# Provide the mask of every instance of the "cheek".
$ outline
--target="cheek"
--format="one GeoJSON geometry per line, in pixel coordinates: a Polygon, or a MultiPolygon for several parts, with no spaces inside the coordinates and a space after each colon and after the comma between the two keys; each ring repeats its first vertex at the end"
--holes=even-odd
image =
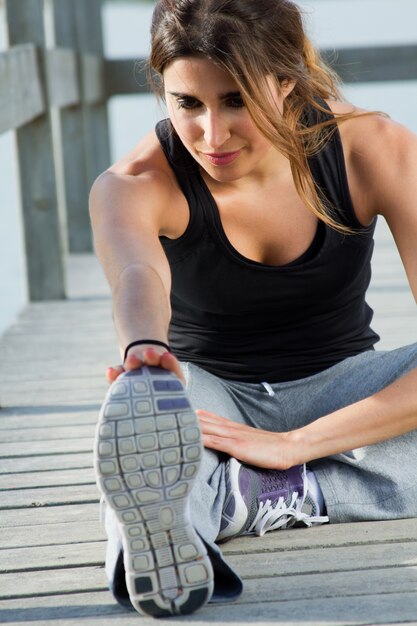
{"type": "Polygon", "coordinates": [[[194,142],[199,137],[200,133],[198,126],[195,122],[189,119],[184,119],[181,114],[176,111],[174,112],[169,112],[169,116],[172,124],[177,134],[184,144],[189,144],[194,142]]]}
{"type": "Polygon", "coordinates": [[[255,125],[253,121],[249,116],[249,114],[247,114],[239,120],[239,124],[235,126],[235,132],[248,140],[255,147],[262,147],[268,143],[267,139],[265,138],[255,125]]]}

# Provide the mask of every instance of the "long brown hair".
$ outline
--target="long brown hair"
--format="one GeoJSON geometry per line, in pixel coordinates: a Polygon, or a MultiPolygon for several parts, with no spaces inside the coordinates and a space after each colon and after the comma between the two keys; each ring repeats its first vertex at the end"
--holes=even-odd
{"type": "MultiPolygon", "coordinates": [[[[162,73],[170,62],[179,57],[202,56],[211,60],[231,75],[237,84],[249,113],[257,127],[272,144],[289,159],[296,189],[308,209],[321,220],[339,231],[348,232],[352,231],[338,222],[315,184],[308,165],[308,157],[319,151],[337,127],[334,117],[313,125],[307,124],[304,115],[307,105],[328,113],[320,102],[324,99],[341,99],[338,77],[325,63],[305,33],[300,9],[290,0],[158,0],[154,10],[151,30],[152,40],[150,67],[161,80],[152,80],[157,92],[163,84],[162,73]],[[283,115],[278,115],[271,96],[268,77],[275,77],[278,90],[285,80],[295,81],[295,86],[285,100],[283,115]]],[[[346,119],[353,116],[348,114],[337,119],[346,119]]]]}

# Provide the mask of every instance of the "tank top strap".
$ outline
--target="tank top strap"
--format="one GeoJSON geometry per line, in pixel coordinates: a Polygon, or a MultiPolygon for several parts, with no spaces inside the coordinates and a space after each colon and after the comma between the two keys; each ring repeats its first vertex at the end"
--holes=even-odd
{"type": "MultiPolygon", "coordinates": [[[[328,137],[319,152],[308,158],[309,167],[317,187],[325,200],[330,206],[332,212],[338,222],[353,229],[363,231],[368,230],[357,219],[350,194],[343,148],[339,128],[331,125],[328,128],[328,137]]],[[[325,100],[320,99],[317,103],[328,111],[324,112],[310,106],[305,113],[305,124],[310,127],[321,122],[336,119],[325,100]]]]}
{"type": "Polygon", "coordinates": [[[195,246],[205,235],[207,231],[204,214],[201,204],[201,190],[199,166],[177,136],[169,119],[165,119],[158,122],[155,129],[157,137],[167,160],[174,173],[180,187],[188,203],[189,209],[189,222],[185,231],[179,238],[173,240],[166,237],[161,237],[164,248],[168,255],[171,263],[181,260],[189,254],[195,246]]]}

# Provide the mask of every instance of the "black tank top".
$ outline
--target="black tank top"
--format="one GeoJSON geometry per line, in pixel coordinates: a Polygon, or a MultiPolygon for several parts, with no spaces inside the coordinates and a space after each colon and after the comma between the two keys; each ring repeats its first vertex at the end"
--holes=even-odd
{"type": "MultiPolygon", "coordinates": [[[[344,235],[320,222],[312,245],[299,259],[286,265],[270,266],[246,258],[233,247],[226,237],[215,201],[201,175],[198,165],[173,131],[169,120],[158,122],[156,133],[168,161],[188,202],[190,214],[189,224],[183,235],[176,240],[160,237],[172,271],[172,315],[169,340],[173,353],[181,360],[195,363],[209,372],[224,378],[249,382],[281,382],[303,378],[319,372],[348,357],[373,348],[379,337],[370,327],[372,311],[365,301],[365,294],[371,278],[370,260],[372,256],[374,224],[368,228],[361,226],[355,215],[349,192],[342,146],[339,131],[335,132],[320,152],[309,159],[309,166],[316,183],[334,208],[339,222],[355,229],[355,235],[344,235]]],[[[308,123],[331,116],[311,110],[307,116],[308,123]]]]}

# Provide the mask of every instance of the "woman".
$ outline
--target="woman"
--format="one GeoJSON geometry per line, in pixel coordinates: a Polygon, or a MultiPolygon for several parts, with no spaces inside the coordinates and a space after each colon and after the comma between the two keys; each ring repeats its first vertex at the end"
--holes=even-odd
{"type": "Polygon", "coordinates": [[[142,613],[159,616],[192,612],[211,599],[235,597],[241,592],[241,580],[225,563],[216,543],[246,533],[258,533],[298,525],[417,516],[417,345],[386,353],[373,350],[378,337],[370,327],[372,312],[363,298],[368,284],[376,214],[383,214],[393,232],[413,290],[417,294],[416,137],[383,115],[365,112],[341,101],[334,74],[324,65],[304,33],[299,9],[288,0],[159,0],[153,13],[151,65],[170,115],[127,156],[100,177],[92,189],[91,212],[97,252],[112,289],[114,318],[124,365],[108,369],[110,386],[97,431],[96,460],[98,483],[106,502],[106,525],[109,536],[106,568],[115,598],[142,613]],[[203,455],[196,421],[200,423],[205,449],[203,455]]]}

